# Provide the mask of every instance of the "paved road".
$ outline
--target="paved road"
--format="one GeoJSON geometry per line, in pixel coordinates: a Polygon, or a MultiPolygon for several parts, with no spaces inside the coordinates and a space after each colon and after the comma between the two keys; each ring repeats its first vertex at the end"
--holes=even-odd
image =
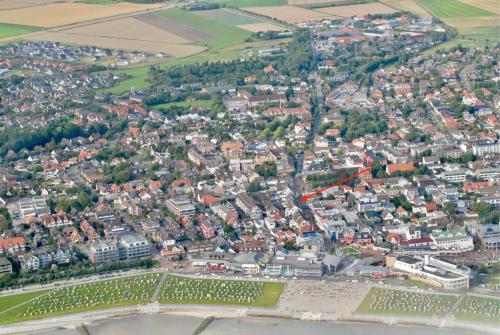
{"type": "Polygon", "coordinates": [[[157,298],[164,283],[167,277],[167,273],[165,272],[162,277],[157,286],[158,287],[156,287],[151,299],[151,303],[152,301],[153,303],[157,301],[157,298]]]}

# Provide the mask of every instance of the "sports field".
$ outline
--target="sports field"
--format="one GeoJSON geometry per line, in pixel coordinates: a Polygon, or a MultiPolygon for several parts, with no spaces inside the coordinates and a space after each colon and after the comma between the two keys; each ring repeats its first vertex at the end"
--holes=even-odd
{"type": "Polygon", "coordinates": [[[465,3],[455,0],[418,0],[419,5],[420,4],[433,15],[440,18],[467,17],[493,16],[496,14],[481,8],[469,5],[465,3]]]}
{"type": "Polygon", "coordinates": [[[145,303],[149,301],[152,297],[153,292],[160,280],[162,274],[151,274],[134,276],[117,279],[87,283],[79,285],[63,287],[44,292],[33,292],[26,295],[16,296],[11,296],[0,298],[0,305],[3,307],[0,310],[0,323],[8,323],[35,319],[39,319],[47,317],[114,307],[145,303]],[[4,305],[16,306],[18,307],[6,311],[7,308],[3,308],[4,305]],[[32,301],[28,300],[35,297],[32,301]]]}
{"type": "Polygon", "coordinates": [[[363,313],[390,314],[397,314],[421,316],[429,316],[436,315],[441,316],[447,313],[452,306],[457,301],[458,297],[453,295],[443,295],[411,292],[407,291],[376,288],[372,288],[361,304],[357,308],[356,312],[363,313]]]}
{"type": "Polygon", "coordinates": [[[272,282],[227,280],[211,279],[196,279],[170,275],[166,280],[162,289],[158,297],[159,303],[202,304],[237,305],[244,306],[267,307],[274,307],[277,303],[280,296],[284,288],[284,283],[272,282]]]}

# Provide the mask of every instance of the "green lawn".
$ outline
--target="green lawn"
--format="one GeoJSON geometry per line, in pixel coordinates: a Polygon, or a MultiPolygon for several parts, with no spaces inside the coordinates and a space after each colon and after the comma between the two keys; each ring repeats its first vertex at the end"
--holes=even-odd
{"type": "Polygon", "coordinates": [[[446,314],[458,298],[456,296],[448,295],[431,294],[423,293],[417,293],[399,290],[394,290],[378,288],[372,288],[363,301],[358,307],[356,311],[360,313],[391,314],[396,314],[420,316],[442,315],[446,314]]]}
{"type": "Polygon", "coordinates": [[[422,288],[432,288],[436,287],[432,285],[418,280],[408,279],[404,281],[404,283],[405,285],[413,287],[414,286],[422,288]]]}
{"type": "Polygon", "coordinates": [[[456,317],[460,319],[472,321],[487,322],[491,322],[500,324],[500,299],[495,299],[485,298],[474,296],[466,296],[462,301],[453,313],[456,317]]]}
{"type": "Polygon", "coordinates": [[[421,5],[434,16],[440,18],[467,17],[493,16],[496,14],[489,11],[473,6],[464,3],[456,0],[418,0],[418,3],[421,5]]]}
{"type": "Polygon", "coordinates": [[[33,291],[35,292],[31,292],[13,295],[4,296],[0,297],[0,314],[7,309],[8,309],[15,306],[46,293],[46,291],[33,291]]]}
{"type": "MultiPolygon", "coordinates": [[[[0,323],[9,323],[43,318],[48,317],[107,308],[147,303],[152,297],[154,290],[158,284],[162,274],[156,273],[94,282],[79,285],[63,287],[54,289],[28,303],[4,313],[0,313],[0,323]]],[[[25,301],[29,299],[22,299],[25,301]]]]}
{"type": "Polygon", "coordinates": [[[151,106],[150,109],[168,108],[169,107],[174,106],[187,107],[191,106],[195,107],[202,106],[209,106],[211,102],[211,100],[193,100],[195,101],[190,101],[172,102],[155,105],[151,106]]]}
{"type": "Polygon", "coordinates": [[[12,37],[13,36],[21,35],[37,31],[37,29],[33,27],[25,26],[0,23],[0,38],[12,37]]]}
{"type": "Polygon", "coordinates": [[[232,305],[262,307],[274,307],[277,303],[280,296],[284,288],[284,283],[274,282],[247,281],[231,280],[207,279],[197,279],[170,275],[166,280],[164,286],[161,290],[158,299],[160,303],[179,304],[207,304],[232,305]]]}

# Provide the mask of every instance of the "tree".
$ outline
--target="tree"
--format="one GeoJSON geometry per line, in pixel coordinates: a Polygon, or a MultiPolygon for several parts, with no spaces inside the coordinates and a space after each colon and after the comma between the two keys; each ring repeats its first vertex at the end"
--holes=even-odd
{"type": "Polygon", "coordinates": [[[451,215],[455,214],[456,210],[456,206],[457,207],[455,203],[449,202],[450,203],[446,203],[446,205],[444,207],[445,211],[450,215],[451,215]]]}
{"type": "Polygon", "coordinates": [[[234,227],[231,225],[225,224],[224,229],[223,229],[225,234],[229,236],[230,235],[234,233],[235,231],[234,227]]]}

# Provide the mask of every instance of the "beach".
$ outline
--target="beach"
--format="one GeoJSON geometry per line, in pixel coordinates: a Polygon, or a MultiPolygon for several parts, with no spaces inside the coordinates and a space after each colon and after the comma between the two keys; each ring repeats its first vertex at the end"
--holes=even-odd
{"type": "Polygon", "coordinates": [[[146,315],[128,316],[90,323],[83,328],[67,329],[56,329],[40,332],[30,333],[34,335],[79,335],[83,334],[96,335],[132,335],[143,334],[154,335],[158,334],[189,335],[273,335],[281,334],[296,335],[326,335],[335,334],[364,335],[368,334],[373,335],[466,335],[481,334],[479,331],[418,326],[408,326],[376,324],[350,323],[344,323],[325,321],[309,321],[267,317],[240,317],[224,318],[209,320],[190,316],[168,315],[146,315]]]}

